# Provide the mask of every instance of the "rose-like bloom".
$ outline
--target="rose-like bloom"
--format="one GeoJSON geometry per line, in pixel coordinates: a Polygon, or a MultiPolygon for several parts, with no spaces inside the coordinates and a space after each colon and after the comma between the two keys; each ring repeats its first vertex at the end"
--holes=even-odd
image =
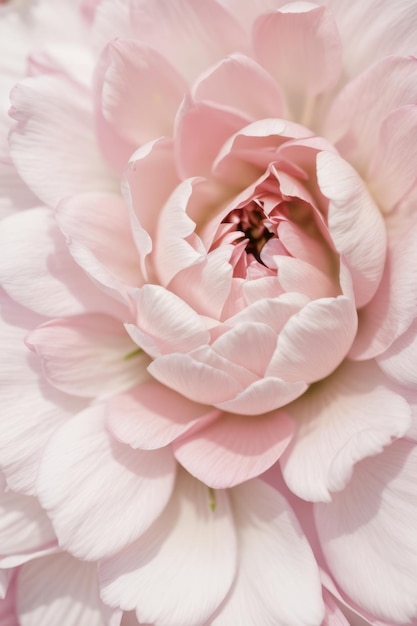
{"type": "Polygon", "coordinates": [[[0,227],[3,367],[0,448],[1,488],[0,557],[0,624],[28,626],[132,626],[308,626],[416,624],[417,617],[416,397],[417,383],[417,219],[416,215],[417,115],[416,3],[369,0],[365,5],[336,0],[321,3],[236,0],[40,0],[33,4],[11,0],[0,8],[0,177],[3,190],[0,227]]]}

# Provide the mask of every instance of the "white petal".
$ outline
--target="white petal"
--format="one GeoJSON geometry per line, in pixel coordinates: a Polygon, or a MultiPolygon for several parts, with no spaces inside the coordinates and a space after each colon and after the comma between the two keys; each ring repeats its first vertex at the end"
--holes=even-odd
{"type": "Polygon", "coordinates": [[[87,409],[65,425],[50,439],[42,460],[38,480],[39,499],[51,519],[61,546],[80,558],[94,560],[114,553],[133,541],[147,529],[166,506],[171,494],[175,477],[175,461],[168,448],[149,452],[134,450],[129,446],[116,442],[107,431],[104,405],[96,405],[87,409]]]}

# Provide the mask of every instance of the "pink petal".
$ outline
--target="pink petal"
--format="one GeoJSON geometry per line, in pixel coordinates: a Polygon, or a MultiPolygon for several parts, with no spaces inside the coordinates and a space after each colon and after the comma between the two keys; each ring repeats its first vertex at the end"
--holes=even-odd
{"type": "Polygon", "coordinates": [[[179,175],[183,179],[195,176],[209,176],[212,168],[213,162],[226,140],[251,121],[241,114],[205,102],[195,102],[190,99],[186,99],[179,111],[176,122],[175,145],[179,175]]]}
{"type": "Polygon", "coordinates": [[[300,396],[307,389],[307,385],[304,381],[289,382],[273,377],[267,376],[252,383],[235,397],[229,400],[218,402],[214,405],[223,410],[246,415],[258,415],[284,406],[300,396]]]}
{"type": "Polygon", "coordinates": [[[115,296],[121,298],[119,292],[124,296],[129,287],[142,285],[143,280],[139,267],[139,257],[133,240],[127,207],[119,195],[95,193],[74,196],[60,204],[57,214],[57,221],[68,242],[68,247],[73,257],[92,279],[112,293],[116,291],[115,296]]]}
{"type": "Polygon", "coordinates": [[[186,83],[167,59],[154,50],[133,39],[115,39],[109,45],[107,53],[108,61],[101,77],[101,105],[102,113],[112,134],[116,133],[134,147],[163,136],[171,136],[176,111],[187,89],[186,83]]]}
{"type": "Polygon", "coordinates": [[[44,208],[36,208],[10,216],[2,221],[0,227],[0,241],[3,257],[0,267],[0,282],[10,296],[20,304],[42,315],[53,316],[63,316],[89,312],[102,312],[119,315],[121,307],[111,299],[94,288],[90,280],[86,277],[69,254],[64,238],[57,228],[52,212],[44,208]]]}
{"type": "Polygon", "coordinates": [[[10,148],[12,157],[22,178],[43,201],[53,207],[66,196],[87,191],[110,191],[117,190],[112,174],[105,164],[97,148],[93,132],[94,126],[92,119],[88,94],[79,85],[59,75],[44,75],[24,80],[12,92],[12,114],[18,123],[10,138],[10,148]]]}
{"type": "Polygon", "coordinates": [[[217,489],[229,488],[262,474],[278,459],[290,442],[294,429],[294,424],[284,412],[275,411],[254,418],[246,416],[224,413],[215,420],[193,432],[187,433],[174,443],[174,449],[177,460],[193,475],[206,484],[217,489]]]}
{"type": "Polygon", "coordinates": [[[275,260],[278,270],[278,279],[280,284],[286,292],[295,292],[304,294],[311,299],[323,298],[329,296],[335,297],[340,293],[340,289],[329,276],[311,264],[296,258],[285,256],[276,256],[275,260]]]}
{"type": "Polygon", "coordinates": [[[212,626],[229,626],[234,623],[243,626],[252,626],[257,623],[266,626],[284,625],[289,626],[320,626],[324,613],[318,569],[309,545],[300,528],[296,518],[287,501],[279,493],[263,482],[254,480],[231,490],[231,502],[236,521],[240,557],[238,573],[230,593],[216,618],[210,622],[212,626]]]}
{"type": "Polygon", "coordinates": [[[407,197],[410,191],[414,192],[417,180],[415,165],[417,158],[417,106],[413,105],[399,108],[386,117],[382,124],[377,146],[369,169],[368,178],[369,184],[380,207],[388,212],[395,208],[398,202],[407,197]]]}
{"type": "Polygon", "coordinates": [[[95,12],[93,27],[91,36],[93,47],[98,52],[102,51],[106,45],[117,37],[122,38],[128,38],[133,36],[131,27],[130,14],[130,0],[101,0],[99,3],[95,12]]]}
{"type": "Polygon", "coordinates": [[[243,387],[227,373],[209,364],[195,360],[192,355],[180,354],[173,354],[160,357],[151,363],[148,369],[152,376],[160,382],[195,402],[205,404],[217,404],[234,397],[243,387]]]}
{"type": "Polygon", "coordinates": [[[237,563],[234,523],[226,492],[211,494],[206,486],[193,479],[184,472],[180,472],[174,493],[166,509],[145,535],[126,549],[100,564],[99,573],[102,599],[110,606],[119,606],[124,610],[135,609],[139,622],[156,623],[160,626],[181,626],[185,624],[203,624],[219,606],[232,584],[237,563]]]}
{"type": "Polygon", "coordinates": [[[209,253],[203,260],[181,270],[171,281],[169,288],[200,314],[216,319],[221,319],[222,313],[232,289],[233,269],[229,262],[230,260],[231,252],[228,246],[220,246],[209,253]]]}
{"type": "MultiPolygon", "coordinates": [[[[331,89],[337,83],[341,70],[341,45],[337,27],[330,12],[324,8],[308,3],[291,3],[273,13],[268,13],[258,18],[254,27],[254,47],[257,58],[276,80],[286,95],[295,120],[302,120],[306,115],[310,100],[323,92],[331,89]],[[304,45],[299,45],[300,40],[304,45]]],[[[307,117],[303,122],[309,124],[307,117]]]]}
{"type": "Polygon", "coordinates": [[[365,185],[353,168],[338,155],[328,152],[320,152],[317,157],[317,175],[320,188],[323,193],[330,201],[328,212],[328,226],[331,237],[337,251],[342,255],[352,277],[356,304],[358,308],[367,304],[373,297],[379,285],[384,267],[386,248],[386,238],[384,222],[379,209],[368,192],[365,185]]]}
{"type": "Polygon", "coordinates": [[[2,418],[0,422],[0,465],[7,479],[8,484],[12,489],[25,494],[36,494],[35,485],[39,463],[45,444],[55,430],[70,417],[85,407],[85,401],[66,395],[50,386],[40,371],[39,363],[31,355],[24,342],[28,328],[38,324],[43,320],[20,308],[2,297],[2,319],[0,325],[0,339],[3,354],[2,365],[2,384],[0,388],[0,398],[2,409],[2,418]]]}
{"type": "Polygon", "coordinates": [[[415,252],[417,244],[417,230],[412,223],[407,231],[389,247],[383,276],[379,287],[373,299],[359,314],[359,320],[358,333],[350,353],[351,357],[357,359],[368,359],[380,355],[399,337],[408,329],[416,317],[417,299],[417,291],[414,287],[417,283],[417,256],[415,252]]]}
{"type": "Polygon", "coordinates": [[[390,55],[416,55],[417,51],[415,32],[417,25],[417,11],[414,3],[394,3],[390,0],[369,0],[365,3],[353,3],[349,0],[331,0],[329,4],[336,20],[342,38],[344,50],[344,67],[348,76],[354,76],[369,67],[376,61],[390,55]],[[389,30],[390,38],[385,36],[389,30]]]}
{"type": "Polygon", "coordinates": [[[138,451],[117,442],[107,432],[104,405],[93,405],[58,430],[49,441],[41,463],[38,479],[39,500],[51,519],[61,546],[80,558],[95,560],[118,551],[144,533],[165,507],[171,495],[175,474],[175,462],[168,448],[150,452],[138,451]]]}
{"type": "Polygon", "coordinates": [[[315,505],[317,527],[323,551],[331,573],[340,587],[353,601],[379,619],[397,624],[406,623],[417,616],[417,583],[413,572],[417,571],[417,547],[415,529],[417,522],[415,502],[416,496],[416,484],[417,456],[415,446],[405,440],[400,440],[390,446],[380,455],[363,461],[356,466],[352,479],[343,492],[334,495],[331,503],[315,505]]]}
{"type": "Polygon", "coordinates": [[[124,390],[147,378],[146,368],[149,363],[148,357],[143,354],[128,358],[137,347],[129,338],[122,324],[113,318],[102,315],[86,315],[84,316],[75,316],[64,321],[56,320],[43,324],[29,334],[25,342],[42,358],[43,370],[50,383],[64,392],[81,397],[94,397],[124,390]]]}
{"type": "Polygon", "coordinates": [[[131,4],[131,16],[135,37],[142,42],[154,48],[166,58],[170,60],[179,72],[191,81],[202,71],[230,53],[241,50],[245,43],[244,33],[231,15],[215,0],[208,0],[204,3],[191,0],[176,0],[175,5],[168,0],[134,0],[131,4]]]}
{"type": "Polygon", "coordinates": [[[212,408],[205,405],[195,403],[154,381],[143,383],[128,393],[116,396],[110,400],[107,407],[108,425],[110,430],[118,440],[128,444],[134,448],[145,450],[160,448],[168,444],[188,430],[192,426],[213,413],[212,408]]]}
{"type": "Polygon", "coordinates": [[[100,601],[97,579],[96,565],[79,561],[64,553],[47,557],[25,564],[20,571],[17,586],[17,608],[20,626],[40,626],[40,624],[55,624],[65,626],[118,626],[121,620],[113,619],[118,616],[100,601]]]}
{"type": "Polygon", "coordinates": [[[373,155],[378,145],[378,138],[383,120],[394,110],[404,105],[416,103],[417,97],[417,85],[415,79],[417,64],[417,59],[410,57],[387,57],[366,70],[346,85],[334,100],[326,121],[325,135],[335,143],[343,157],[356,167],[359,172],[365,176],[373,155]]]}
{"type": "Polygon", "coordinates": [[[386,378],[372,361],[360,364],[347,361],[327,380],[313,387],[304,396],[287,408],[289,415],[293,417],[298,427],[295,437],[281,459],[281,465],[286,483],[297,496],[310,501],[330,501],[332,492],[341,491],[351,478],[354,465],[364,458],[378,454],[393,440],[404,435],[411,425],[410,408],[405,399],[391,389],[386,378]]]}
{"type": "Polygon", "coordinates": [[[413,389],[417,390],[417,370],[416,366],[417,344],[417,320],[414,320],[409,329],[394,342],[381,356],[376,359],[382,370],[392,379],[400,384],[405,386],[409,389],[413,389]]]}
{"type": "Polygon", "coordinates": [[[336,298],[323,298],[310,302],[303,308],[289,319],[280,334],[277,348],[266,371],[266,375],[277,377],[289,382],[302,381],[309,383],[319,380],[330,374],[340,363],[346,355],[351,345],[355,335],[357,324],[356,314],[351,300],[344,295],[336,298]]]}
{"type": "Polygon", "coordinates": [[[135,152],[130,159],[123,183],[124,197],[129,209],[132,233],[138,253],[141,259],[142,276],[147,277],[145,259],[152,249],[152,238],[154,237],[161,209],[179,181],[177,175],[175,165],[172,140],[163,138],[154,142],[147,144],[135,152]]]}
{"type": "Polygon", "coordinates": [[[5,483],[1,486],[0,499],[0,552],[2,556],[14,555],[37,550],[43,546],[55,542],[56,538],[51,523],[35,498],[18,494],[6,488],[5,483]]]}
{"type": "Polygon", "coordinates": [[[245,322],[237,324],[231,329],[222,334],[211,346],[218,354],[231,361],[251,371],[258,377],[263,377],[267,366],[274,351],[278,340],[277,333],[267,325],[254,322],[245,322]]]}
{"type": "Polygon", "coordinates": [[[206,192],[207,188],[202,179],[188,179],[180,183],[169,198],[160,214],[157,234],[158,242],[153,259],[160,284],[167,285],[178,272],[204,259],[207,253],[198,237],[194,235],[196,224],[187,213],[187,207],[193,200],[197,202],[201,210],[207,208],[206,192]]]}
{"type": "Polygon", "coordinates": [[[263,68],[250,58],[240,54],[233,54],[223,59],[213,68],[209,70],[198,79],[193,88],[193,98],[197,101],[204,101],[223,106],[240,113],[252,121],[272,117],[284,117],[284,106],[283,96],[275,81],[263,68]],[[261,99],[258,94],[262,94],[261,99]]]}
{"type": "Polygon", "coordinates": [[[137,325],[127,325],[128,331],[136,342],[146,351],[153,356],[173,352],[188,352],[209,342],[209,333],[203,321],[197,313],[182,300],[178,296],[158,285],[146,285],[141,289],[137,290],[131,295],[137,312],[137,325]]]}
{"type": "MultiPolygon", "coordinates": [[[[16,577],[14,577],[9,586],[7,594],[4,599],[0,599],[0,622],[2,626],[20,626],[17,616],[16,611],[16,577]]],[[[0,572],[0,576],[2,579],[4,575],[11,577],[12,573],[12,569],[5,572],[3,571],[0,572]]]]}

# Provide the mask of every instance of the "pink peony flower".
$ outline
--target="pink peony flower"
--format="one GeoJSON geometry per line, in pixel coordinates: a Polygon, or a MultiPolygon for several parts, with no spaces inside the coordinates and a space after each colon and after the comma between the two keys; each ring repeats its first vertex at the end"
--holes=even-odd
{"type": "Polygon", "coordinates": [[[417,349],[416,163],[417,107],[416,3],[369,0],[365,5],[336,0],[318,3],[239,0],[37,0],[11,0],[0,7],[0,198],[2,385],[3,415],[0,425],[1,510],[0,543],[1,626],[234,626],[417,625],[416,463],[417,349]]]}

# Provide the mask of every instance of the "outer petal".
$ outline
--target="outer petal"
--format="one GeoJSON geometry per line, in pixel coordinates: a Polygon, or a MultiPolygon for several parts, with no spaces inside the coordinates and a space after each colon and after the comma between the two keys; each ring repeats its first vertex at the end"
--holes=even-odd
{"type": "Polygon", "coordinates": [[[242,49],[245,44],[244,34],[238,24],[230,14],[224,10],[216,0],[208,0],[204,3],[193,0],[176,0],[175,4],[167,0],[132,0],[131,5],[131,19],[136,38],[153,47],[172,62],[175,67],[191,82],[196,75],[228,54],[242,49]]]}
{"type": "Polygon", "coordinates": [[[64,239],[57,227],[51,212],[43,208],[36,208],[13,215],[2,221],[0,225],[0,244],[2,251],[2,259],[0,265],[0,280],[4,288],[14,300],[40,314],[50,316],[62,316],[79,314],[88,311],[120,314],[120,306],[95,288],[70,256],[64,239]]]}
{"type": "Polygon", "coordinates": [[[0,421],[0,465],[6,476],[9,485],[12,489],[27,494],[36,494],[35,485],[39,463],[45,444],[53,432],[70,417],[85,407],[85,402],[58,391],[49,385],[40,371],[39,364],[24,344],[24,339],[28,329],[44,321],[13,304],[3,294],[2,301],[2,311],[3,319],[0,325],[0,340],[3,352],[0,397],[2,408],[2,417],[0,421]]]}
{"type": "Polygon", "coordinates": [[[65,553],[42,558],[24,565],[19,575],[17,587],[17,608],[20,626],[40,626],[40,624],[58,624],[65,626],[118,626],[120,620],[114,612],[103,604],[99,597],[97,580],[96,565],[80,562],[65,553]]]}
{"type": "Polygon", "coordinates": [[[417,390],[417,371],[416,367],[417,353],[417,318],[411,325],[409,329],[390,346],[377,360],[380,367],[388,376],[401,385],[405,385],[409,389],[413,389],[417,390]]]}
{"type": "Polygon", "coordinates": [[[275,12],[263,15],[256,21],[254,29],[254,46],[256,55],[261,63],[277,81],[286,95],[294,117],[308,124],[308,109],[310,99],[325,91],[329,90],[337,83],[341,70],[341,45],[337,27],[330,12],[324,8],[308,2],[293,2],[275,12]]]}
{"type": "Polygon", "coordinates": [[[226,595],[233,581],[236,565],[236,540],[233,520],[226,492],[209,493],[208,488],[181,471],[178,477],[175,491],[167,508],[142,538],[115,556],[101,564],[99,570],[101,593],[103,600],[111,606],[119,606],[124,610],[136,609],[138,620],[160,626],[181,626],[185,624],[195,625],[204,623],[217,608],[226,595]]]}
{"type": "Polygon", "coordinates": [[[179,436],[188,430],[196,423],[208,416],[217,415],[218,412],[205,405],[195,403],[155,381],[151,381],[142,384],[128,393],[114,397],[109,402],[107,407],[108,423],[110,429],[117,439],[133,447],[144,450],[160,448],[170,443],[179,436]]]}
{"type": "Polygon", "coordinates": [[[382,209],[388,212],[394,209],[398,203],[412,193],[412,197],[415,202],[417,177],[416,171],[417,155],[417,105],[401,107],[390,114],[382,124],[377,146],[369,169],[368,180],[374,196],[382,209]]]}
{"type": "Polygon", "coordinates": [[[179,175],[183,179],[195,176],[209,176],[211,171],[214,160],[225,142],[239,130],[246,125],[250,120],[239,112],[235,112],[206,102],[194,102],[190,99],[186,99],[178,113],[175,136],[176,159],[179,175]]]}
{"type": "Polygon", "coordinates": [[[417,257],[415,253],[417,242],[417,228],[412,223],[410,228],[389,247],[383,276],[379,287],[373,299],[359,314],[359,320],[358,333],[350,353],[352,358],[367,359],[380,355],[399,337],[408,329],[416,317],[417,299],[417,291],[414,287],[417,283],[417,257]]]}
{"type": "Polygon", "coordinates": [[[414,3],[410,3],[406,0],[394,3],[389,0],[370,0],[365,3],[354,4],[349,0],[328,0],[326,3],[334,15],[342,38],[344,50],[344,67],[348,76],[355,76],[375,62],[392,54],[416,55],[417,49],[415,35],[417,24],[417,10],[414,3]],[[385,36],[389,30],[390,38],[385,36]]]}
{"type": "Polygon", "coordinates": [[[378,618],[396,624],[407,623],[417,616],[417,549],[415,529],[417,522],[415,502],[416,490],[417,451],[414,445],[403,439],[391,445],[382,454],[357,464],[350,484],[339,494],[335,494],[331,503],[316,505],[315,515],[322,548],[331,573],[340,587],[352,600],[378,618]]]}
{"type": "Polygon", "coordinates": [[[231,591],[215,619],[209,623],[213,626],[229,626],[234,623],[243,626],[252,626],[257,623],[266,626],[319,626],[322,622],[324,611],[318,569],[309,545],[302,533],[296,518],[287,501],[276,491],[261,481],[255,480],[231,490],[231,500],[237,528],[240,559],[238,573],[231,591]]]}
{"type": "Polygon", "coordinates": [[[415,79],[417,70],[417,59],[412,57],[407,58],[397,57],[387,57],[364,72],[345,86],[334,100],[326,121],[325,135],[334,142],[344,158],[354,165],[361,174],[365,176],[375,151],[382,122],[389,113],[404,105],[416,103],[417,97],[417,83],[415,79]]]}
{"type": "Polygon", "coordinates": [[[211,487],[218,489],[228,488],[262,474],[278,459],[290,442],[294,431],[294,424],[284,411],[276,411],[255,417],[229,414],[221,414],[218,419],[179,438],[174,444],[175,455],[178,461],[193,475],[211,487]]]}
{"type": "Polygon", "coordinates": [[[33,191],[47,204],[54,207],[63,197],[85,191],[114,191],[116,187],[112,174],[105,164],[98,150],[93,133],[94,126],[89,107],[88,94],[76,84],[65,78],[58,75],[45,75],[34,78],[26,79],[13,90],[12,99],[12,115],[19,123],[12,133],[10,141],[11,154],[21,176],[33,191]]]}
{"type": "Polygon", "coordinates": [[[137,347],[129,338],[120,322],[110,317],[102,315],[87,315],[85,316],[75,316],[64,321],[56,320],[40,326],[29,334],[26,341],[39,355],[42,360],[44,372],[51,384],[67,393],[83,397],[94,397],[118,392],[135,385],[142,379],[147,378],[146,369],[150,359],[144,354],[138,355],[134,358],[128,358],[137,347]]]}
{"type": "MultiPolygon", "coordinates": [[[[0,622],[2,626],[20,626],[17,616],[16,611],[16,576],[9,585],[8,589],[7,594],[4,599],[0,599],[0,622]]],[[[0,575],[2,578],[4,574],[11,575],[11,569],[7,572],[1,571],[0,575]]]]}
{"type": "Polygon", "coordinates": [[[222,59],[215,67],[210,69],[198,79],[193,88],[193,98],[197,101],[203,100],[227,107],[239,112],[252,121],[259,119],[275,117],[284,117],[285,109],[284,98],[277,84],[263,68],[250,58],[239,54],[235,54],[222,59]]]}
{"type": "Polygon", "coordinates": [[[379,209],[374,203],[363,182],[353,168],[338,155],[328,152],[320,152],[317,157],[317,173],[318,181],[321,191],[330,201],[328,212],[328,225],[330,234],[337,251],[342,255],[352,277],[355,299],[357,308],[364,306],[372,299],[380,283],[384,267],[386,248],[386,237],[384,223],[379,209]]]}
{"type": "Polygon", "coordinates": [[[141,452],[114,441],[107,431],[105,424],[106,417],[103,405],[95,405],[86,410],[59,430],[49,441],[40,469],[38,480],[40,503],[48,511],[61,546],[80,558],[96,560],[119,550],[133,541],[148,528],[165,507],[170,497],[175,476],[175,462],[168,448],[151,452],[141,452]]]}
{"type": "Polygon", "coordinates": [[[132,39],[123,40],[115,39],[110,44],[106,52],[107,60],[100,82],[101,100],[101,111],[107,124],[103,132],[111,134],[107,139],[111,144],[112,135],[116,134],[129,144],[133,151],[135,147],[159,137],[171,135],[176,111],[187,89],[187,84],[167,60],[157,52],[132,39]]]}
{"type": "Polygon", "coordinates": [[[143,281],[139,265],[139,257],[133,240],[127,207],[119,195],[95,193],[74,196],[60,204],[57,214],[57,220],[60,227],[67,239],[69,250],[76,261],[94,281],[112,294],[116,291],[115,296],[120,298],[119,292],[126,297],[126,293],[129,288],[141,285],[143,281]]]}
{"type": "Polygon", "coordinates": [[[6,490],[3,484],[0,496],[0,552],[2,556],[34,551],[57,540],[49,520],[35,498],[18,494],[10,490],[6,490]]]}
{"type": "Polygon", "coordinates": [[[372,361],[361,364],[345,362],[334,375],[310,389],[308,393],[287,408],[288,412],[298,423],[298,431],[280,461],[284,477],[289,488],[301,498],[312,501],[330,501],[332,492],[342,490],[350,479],[355,464],[363,458],[377,454],[394,439],[405,435],[411,423],[411,411],[406,400],[390,389],[388,382],[372,361]]]}

